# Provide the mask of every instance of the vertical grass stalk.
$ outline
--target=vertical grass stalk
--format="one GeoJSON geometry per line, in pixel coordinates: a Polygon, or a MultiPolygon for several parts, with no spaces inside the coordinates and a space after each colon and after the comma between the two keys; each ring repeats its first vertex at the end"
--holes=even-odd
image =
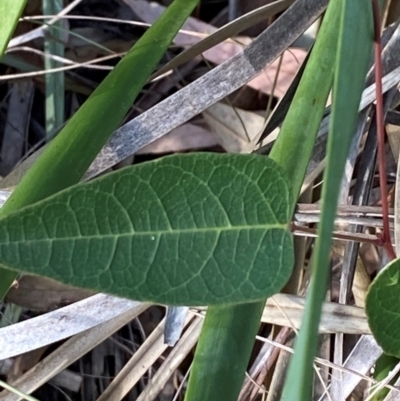
{"type": "MultiPolygon", "coordinates": [[[[190,375],[185,401],[237,401],[256,334],[259,327],[260,317],[265,304],[264,300],[256,303],[222,307],[209,307],[190,375]]],[[[290,109],[270,156],[285,169],[293,185],[292,190],[294,195],[292,209],[295,205],[312,151],[332,83],[336,53],[340,10],[336,1],[330,3],[315,45],[290,109]]]]}
{"type": "MultiPolygon", "coordinates": [[[[45,117],[46,121],[45,128],[47,140],[50,140],[55,131],[61,127],[64,121],[64,71],[46,74],[45,79],[45,117]]],[[[58,27],[54,28],[52,24],[46,27],[45,34],[44,50],[45,56],[45,69],[50,70],[62,66],[60,62],[56,61],[52,56],[64,57],[64,46],[63,41],[64,31],[62,28],[62,19],[53,23],[58,27]]],[[[43,15],[56,15],[63,9],[63,0],[43,0],[43,15]]]]}
{"type": "Polygon", "coordinates": [[[362,0],[337,0],[332,3],[340,15],[338,47],[333,94],[332,115],[328,142],[327,161],[322,194],[322,206],[321,221],[318,228],[318,235],[312,258],[312,277],[306,303],[301,330],[297,339],[295,349],[295,354],[291,361],[282,398],[285,401],[302,401],[312,399],[313,360],[317,350],[318,327],[328,279],[330,256],[330,250],[340,186],[346,160],[356,125],[360,100],[365,83],[365,78],[371,53],[373,37],[372,11],[371,2],[362,0]]]}

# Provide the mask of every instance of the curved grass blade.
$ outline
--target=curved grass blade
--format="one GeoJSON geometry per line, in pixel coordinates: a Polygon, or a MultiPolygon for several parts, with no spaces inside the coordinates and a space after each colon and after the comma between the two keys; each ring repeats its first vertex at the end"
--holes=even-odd
{"type": "Polygon", "coordinates": [[[176,68],[200,55],[211,48],[255,25],[281,12],[292,4],[295,0],[279,0],[275,2],[258,8],[230,22],[191,47],[179,54],[153,74],[150,79],[154,79],[176,68]]]}
{"type": "MultiPolygon", "coordinates": [[[[65,127],[51,143],[24,177],[1,210],[0,214],[4,215],[45,198],[78,182],[113,132],[116,129],[179,30],[198,2],[198,0],[175,0],[165,12],[139,40],[135,45],[96,89],[65,127]]],[[[16,276],[13,272],[0,270],[0,301],[4,297],[16,276]]]]}
{"type": "Polygon", "coordinates": [[[8,215],[0,221],[0,264],[4,267],[46,276],[74,286],[88,288],[132,299],[174,305],[200,305],[223,304],[253,301],[278,292],[289,279],[293,263],[292,240],[288,227],[291,192],[281,169],[276,163],[262,156],[205,154],[206,153],[173,156],[127,168],[85,184],[77,185],[35,204],[8,215]]]}
{"type": "Polygon", "coordinates": [[[2,0],[0,3],[0,60],[3,55],[7,47],[9,41],[13,33],[18,22],[18,20],[24,9],[27,0],[2,0]]]}
{"type": "Polygon", "coordinates": [[[304,313],[302,327],[296,342],[295,353],[291,361],[282,398],[286,401],[300,401],[312,399],[313,360],[317,350],[318,329],[322,305],[325,296],[328,277],[331,240],[337,203],[341,180],[352,137],[356,124],[359,105],[371,54],[373,39],[372,7],[370,2],[362,0],[342,0],[331,3],[336,7],[336,12],[341,14],[337,61],[336,65],[333,98],[332,115],[328,145],[327,167],[325,172],[322,199],[322,209],[321,222],[318,229],[318,236],[312,259],[313,273],[304,313]]]}

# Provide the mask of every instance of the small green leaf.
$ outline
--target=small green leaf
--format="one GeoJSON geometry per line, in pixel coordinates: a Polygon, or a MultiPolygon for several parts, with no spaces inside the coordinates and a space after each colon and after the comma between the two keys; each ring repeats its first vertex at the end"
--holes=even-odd
{"type": "Polygon", "coordinates": [[[400,294],[400,284],[399,280],[400,270],[400,259],[396,259],[388,264],[378,275],[370,286],[366,300],[366,311],[370,328],[376,340],[386,354],[392,355],[400,358],[400,303],[398,302],[400,294]]]}
{"type": "Polygon", "coordinates": [[[108,175],[86,184],[79,184],[35,204],[8,215],[0,221],[0,264],[7,268],[43,275],[76,286],[88,288],[139,300],[170,304],[201,305],[235,303],[262,299],[280,290],[289,278],[293,263],[292,240],[288,230],[290,197],[291,191],[280,167],[273,161],[261,156],[251,155],[224,155],[203,153],[173,156],[127,168],[108,175]]]}

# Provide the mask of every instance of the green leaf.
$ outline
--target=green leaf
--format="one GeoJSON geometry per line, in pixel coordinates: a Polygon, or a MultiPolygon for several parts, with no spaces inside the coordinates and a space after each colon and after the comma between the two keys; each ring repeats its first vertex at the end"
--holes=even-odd
{"type": "Polygon", "coordinates": [[[27,0],[1,0],[0,3],[0,60],[3,55],[7,47],[9,41],[12,35],[17,24],[19,18],[25,6],[27,0]]]}
{"type": "MultiPolygon", "coordinates": [[[[199,0],[175,0],[102,82],[62,130],[28,171],[1,210],[0,214],[4,215],[45,198],[78,182],[84,174],[101,149],[113,132],[119,125],[149,77],[159,62],[175,36],[196,5],[199,0]]],[[[16,276],[13,272],[0,269],[0,301],[4,297],[16,276]]],[[[2,0],[0,0],[0,16],[2,7],[2,0]]]]}
{"type": "Polygon", "coordinates": [[[366,311],[370,328],[377,342],[382,348],[386,354],[392,355],[400,358],[400,303],[398,302],[400,291],[400,259],[396,259],[388,264],[378,275],[370,286],[366,300],[366,311]]]}
{"type": "Polygon", "coordinates": [[[138,300],[170,304],[201,305],[234,303],[262,299],[280,290],[289,278],[293,263],[292,240],[288,230],[290,190],[282,171],[275,162],[261,156],[202,154],[172,156],[120,170],[89,183],[77,185],[0,220],[0,264],[7,268],[47,276],[71,285],[93,289],[138,300]]]}
{"type": "MultiPolygon", "coordinates": [[[[399,358],[395,357],[383,353],[378,359],[375,364],[375,368],[373,374],[374,379],[379,382],[382,382],[387,379],[388,376],[397,365],[399,362],[399,358]]],[[[379,392],[372,396],[371,401],[383,401],[389,393],[390,389],[384,386],[379,392]]],[[[400,376],[397,374],[390,382],[389,384],[394,385],[396,380],[400,376]]]]}

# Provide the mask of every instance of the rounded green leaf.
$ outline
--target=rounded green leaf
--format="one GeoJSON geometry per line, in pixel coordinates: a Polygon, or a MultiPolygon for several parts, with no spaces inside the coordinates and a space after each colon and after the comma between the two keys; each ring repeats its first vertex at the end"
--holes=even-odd
{"type": "Polygon", "coordinates": [[[5,267],[50,277],[75,286],[84,287],[138,300],[170,304],[203,305],[244,302],[264,298],[280,290],[289,278],[293,263],[292,240],[288,230],[290,190],[282,171],[275,162],[264,157],[253,155],[202,154],[177,155],[123,169],[85,184],[79,184],[33,205],[6,216],[0,222],[0,263],[5,267]]]}
{"type": "Polygon", "coordinates": [[[400,357],[400,263],[400,259],[396,259],[388,264],[378,275],[370,286],[367,296],[366,303],[366,311],[370,328],[377,342],[382,348],[386,354],[400,357]]]}

